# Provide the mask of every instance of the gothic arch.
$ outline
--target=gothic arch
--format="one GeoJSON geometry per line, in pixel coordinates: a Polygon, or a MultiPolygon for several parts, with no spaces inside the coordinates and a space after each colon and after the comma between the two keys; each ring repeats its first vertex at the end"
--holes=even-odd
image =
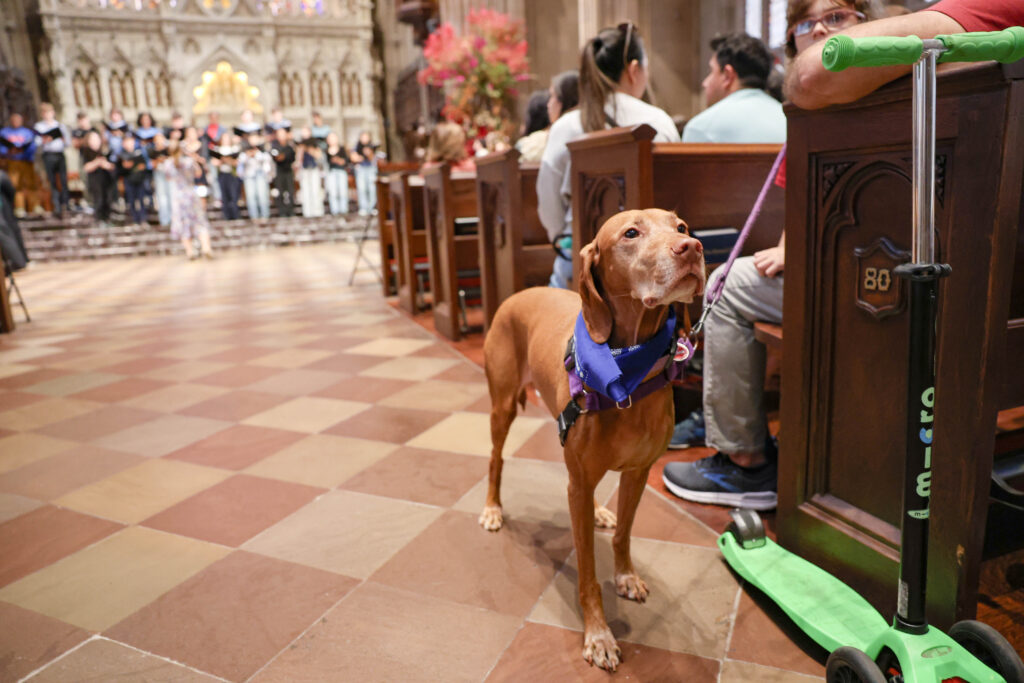
{"type": "MultiPolygon", "coordinates": [[[[177,99],[176,106],[192,110],[194,114],[206,114],[205,109],[200,113],[194,109],[202,104],[197,98],[196,92],[205,85],[204,74],[211,73],[210,79],[215,78],[220,64],[225,61],[236,75],[244,73],[245,80],[241,82],[250,92],[236,93],[235,99],[246,102],[245,107],[252,108],[258,116],[263,110],[263,102],[269,93],[273,100],[272,89],[276,84],[280,95],[284,96],[282,83],[279,78],[275,84],[274,76],[251,71],[252,60],[224,45],[208,41],[214,46],[205,52],[202,58],[193,62],[196,66],[186,73],[179,74],[185,87],[176,92],[177,99]]],[[[170,71],[166,73],[168,95],[165,106],[172,106],[170,71]]],[[[236,83],[235,88],[241,87],[236,83]]]]}
{"type": "Polygon", "coordinates": [[[310,82],[311,84],[310,103],[312,107],[328,107],[333,106],[333,90],[331,80],[328,74],[324,72],[318,73],[315,72],[311,74],[310,82]]]}
{"type": "Polygon", "coordinates": [[[138,106],[135,95],[135,83],[134,76],[129,68],[125,67],[119,71],[112,68],[109,79],[110,99],[110,106],[119,108],[134,109],[138,106]]]}
{"type": "Polygon", "coordinates": [[[74,70],[72,78],[72,84],[75,106],[80,109],[85,108],[102,108],[98,75],[95,68],[84,64],[74,70]]]}

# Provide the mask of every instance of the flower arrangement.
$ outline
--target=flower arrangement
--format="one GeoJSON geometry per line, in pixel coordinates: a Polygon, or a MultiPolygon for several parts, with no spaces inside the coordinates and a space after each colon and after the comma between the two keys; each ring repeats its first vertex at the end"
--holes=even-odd
{"type": "Polygon", "coordinates": [[[428,37],[423,51],[427,66],[418,73],[419,82],[445,88],[446,104],[442,113],[445,118],[460,124],[466,129],[468,139],[480,138],[492,130],[510,134],[514,131],[515,100],[518,95],[518,84],[531,78],[528,72],[527,42],[523,37],[523,23],[491,9],[471,10],[467,17],[467,34],[458,36],[450,23],[444,23],[428,37]]]}

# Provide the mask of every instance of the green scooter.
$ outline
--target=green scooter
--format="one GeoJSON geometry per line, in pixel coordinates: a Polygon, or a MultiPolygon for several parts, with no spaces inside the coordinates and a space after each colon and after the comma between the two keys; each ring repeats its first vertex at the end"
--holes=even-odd
{"type": "Polygon", "coordinates": [[[858,593],[831,575],[766,538],[760,519],[752,510],[734,510],[728,530],[717,540],[723,555],[736,572],[774,600],[804,632],[830,652],[825,675],[828,683],[1024,683],[1024,664],[1007,640],[992,627],[977,621],[959,621],[946,634],[927,624],[925,607],[930,488],[917,483],[929,479],[935,394],[935,329],[938,280],[952,272],[948,265],[936,263],[933,227],[935,160],[935,67],[938,62],[999,60],[1008,63],[1024,58],[1024,27],[1013,27],[1003,31],[940,36],[927,40],[916,37],[882,37],[855,39],[840,34],[827,40],[822,61],[828,70],[913,63],[913,180],[914,214],[912,261],[897,268],[897,274],[908,281],[910,325],[907,445],[901,536],[900,575],[897,612],[891,625],[858,593]]]}

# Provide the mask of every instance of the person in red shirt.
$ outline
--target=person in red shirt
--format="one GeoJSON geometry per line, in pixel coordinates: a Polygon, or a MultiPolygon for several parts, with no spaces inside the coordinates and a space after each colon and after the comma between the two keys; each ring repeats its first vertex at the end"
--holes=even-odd
{"type": "MultiPolygon", "coordinates": [[[[915,35],[926,39],[940,35],[970,32],[1002,30],[1011,26],[1024,25],[1024,0],[941,0],[929,8],[909,14],[872,21],[847,28],[841,32],[854,37],[915,35]]],[[[858,99],[884,84],[910,72],[913,67],[905,65],[846,70],[839,73],[827,72],[821,64],[823,41],[800,53],[789,66],[786,77],[786,94],[792,103],[804,109],[815,109],[834,104],[850,102],[858,99]]]]}

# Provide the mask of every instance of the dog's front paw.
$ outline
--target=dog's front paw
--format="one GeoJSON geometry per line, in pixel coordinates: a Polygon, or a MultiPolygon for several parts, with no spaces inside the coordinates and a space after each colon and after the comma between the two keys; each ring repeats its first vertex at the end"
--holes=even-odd
{"type": "Polygon", "coordinates": [[[503,521],[501,506],[489,505],[485,507],[478,520],[479,524],[485,529],[491,531],[498,531],[502,527],[503,521]]]}
{"type": "Polygon", "coordinates": [[[619,596],[642,603],[646,601],[649,591],[644,581],[637,574],[634,573],[630,574],[620,574],[615,577],[616,591],[619,596]]]}
{"type": "Polygon", "coordinates": [[[614,672],[620,662],[621,652],[614,637],[606,625],[603,629],[585,632],[584,639],[583,658],[592,665],[614,672]]]}
{"type": "Polygon", "coordinates": [[[595,525],[600,528],[615,528],[617,521],[616,515],[603,506],[597,505],[595,508],[595,525]]]}

